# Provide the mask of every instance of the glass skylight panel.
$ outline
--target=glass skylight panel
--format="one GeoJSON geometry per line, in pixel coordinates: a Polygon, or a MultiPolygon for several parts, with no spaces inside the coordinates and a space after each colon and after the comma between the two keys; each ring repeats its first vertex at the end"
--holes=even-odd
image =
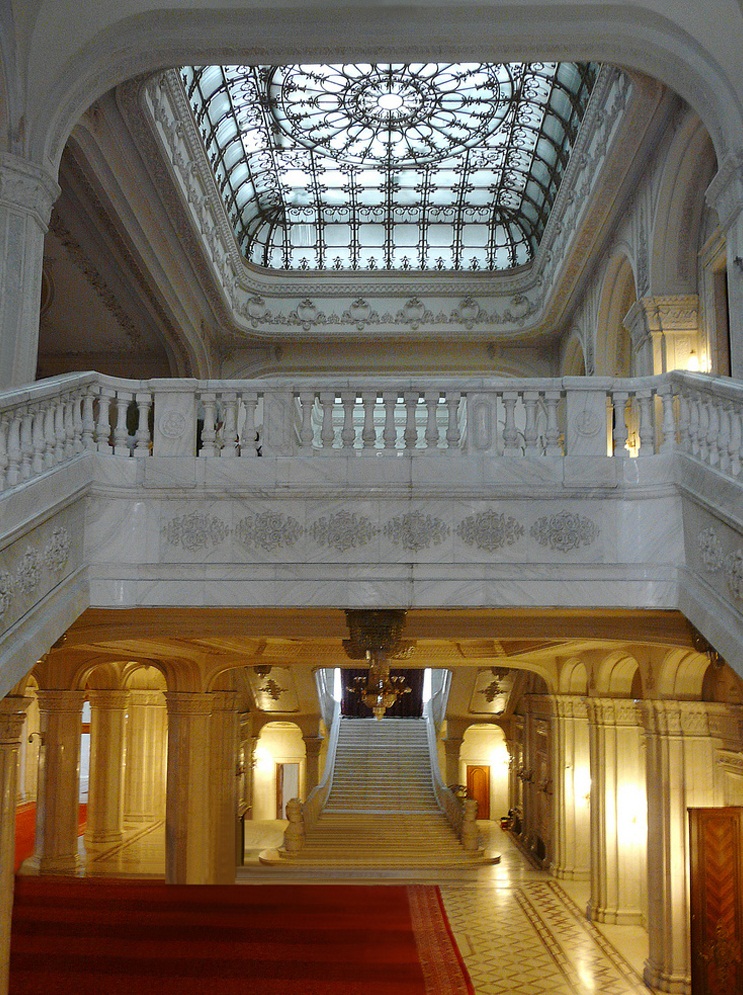
{"type": "Polygon", "coordinates": [[[598,71],[594,64],[481,64],[419,63],[218,67],[188,67],[181,70],[184,86],[241,251],[252,264],[275,270],[504,270],[530,262],[538,247],[598,71]]]}

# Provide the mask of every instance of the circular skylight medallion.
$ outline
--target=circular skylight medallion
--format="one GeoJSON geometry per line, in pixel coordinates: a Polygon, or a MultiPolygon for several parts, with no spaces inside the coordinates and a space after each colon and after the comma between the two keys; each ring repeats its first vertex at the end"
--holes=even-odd
{"type": "Polygon", "coordinates": [[[514,85],[508,65],[426,63],[377,65],[357,64],[277,67],[271,77],[269,88],[278,126],[302,146],[344,162],[357,164],[392,163],[399,166],[415,166],[444,160],[478,144],[499,127],[512,104],[514,85]]]}

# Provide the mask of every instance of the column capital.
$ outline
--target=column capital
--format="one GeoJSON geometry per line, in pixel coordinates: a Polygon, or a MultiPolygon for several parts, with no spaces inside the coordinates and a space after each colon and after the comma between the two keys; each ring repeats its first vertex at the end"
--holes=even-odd
{"type": "Polygon", "coordinates": [[[91,707],[97,708],[101,710],[116,710],[124,708],[128,705],[131,697],[129,690],[88,690],[88,697],[91,707]]]}
{"type": "Polygon", "coordinates": [[[723,230],[729,229],[743,209],[743,150],[730,151],[724,156],[717,172],[707,189],[705,196],[707,204],[717,212],[723,230]]]}
{"type": "Polygon", "coordinates": [[[0,157],[0,206],[12,209],[21,210],[32,214],[43,231],[47,228],[50,219],[52,206],[60,194],[59,184],[47,171],[35,164],[11,153],[2,153],[0,157]]]}
{"type": "Polygon", "coordinates": [[[638,711],[638,703],[633,699],[587,697],[586,702],[588,719],[591,724],[596,726],[613,727],[621,726],[630,727],[641,725],[640,715],[638,711]]]}
{"type": "Polygon", "coordinates": [[[654,699],[639,702],[639,709],[646,734],[650,736],[682,738],[722,736],[726,717],[730,715],[729,706],[719,703],[654,699]]]}
{"type": "Polygon", "coordinates": [[[587,700],[585,695],[565,694],[556,694],[548,697],[552,705],[554,715],[559,718],[578,718],[585,719],[587,716],[587,700]]]}
{"type": "Polygon", "coordinates": [[[206,716],[210,715],[212,711],[213,699],[212,693],[194,692],[172,692],[168,691],[164,693],[169,715],[183,715],[206,716]]]}
{"type": "Polygon", "coordinates": [[[321,736],[308,735],[303,737],[308,757],[318,757],[324,741],[321,736]]]}
{"type": "Polygon", "coordinates": [[[0,746],[9,745],[17,745],[20,741],[27,708],[32,701],[31,697],[14,696],[10,695],[0,700],[0,746]]]}
{"type": "Polygon", "coordinates": [[[40,688],[37,693],[39,707],[42,712],[74,712],[81,711],[86,695],[86,690],[74,690],[44,689],[40,688]]]}

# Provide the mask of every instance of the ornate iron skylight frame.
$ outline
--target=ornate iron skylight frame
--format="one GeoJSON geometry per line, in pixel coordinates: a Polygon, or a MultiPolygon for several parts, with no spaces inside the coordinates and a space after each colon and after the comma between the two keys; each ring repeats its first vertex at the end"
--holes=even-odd
{"type": "Polygon", "coordinates": [[[181,70],[181,78],[241,252],[253,265],[275,271],[497,271],[521,266],[532,261],[543,233],[598,72],[596,64],[551,63],[515,64],[421,64],[218,67],[188,67],[181,70]]]}

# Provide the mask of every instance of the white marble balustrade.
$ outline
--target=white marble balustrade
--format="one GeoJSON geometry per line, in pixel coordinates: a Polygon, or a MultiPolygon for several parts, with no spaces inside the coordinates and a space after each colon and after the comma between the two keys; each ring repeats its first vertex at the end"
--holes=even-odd
{"type": "Polygon", "coordinates": [[[734,478],[740,475],[743,458],[743,386],[736,381],[676,372],[657,377],[616,380],[607,378],[422,380],[402,382],[388,378],[335,381],[327,378],[261,381],[123,380],[92,373],[66,375],[0,394],[0,484],[4,491],[86,453],[118,457],[177,456],[210,459],[288,456],[428,455],[452,453],[515,457],[600,456],[626,459],[679,449],[734,478]]]}

